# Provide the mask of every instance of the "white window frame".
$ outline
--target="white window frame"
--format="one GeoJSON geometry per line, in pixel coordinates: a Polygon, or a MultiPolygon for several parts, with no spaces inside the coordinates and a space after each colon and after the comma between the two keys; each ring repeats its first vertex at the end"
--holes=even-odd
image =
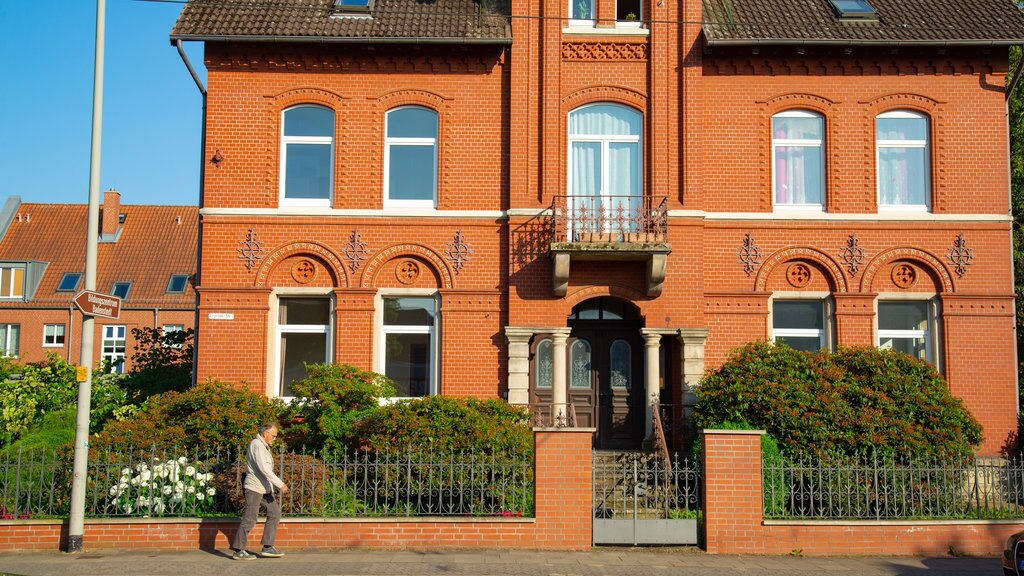
{"type": "Polygon", "coordinates": [[[4,271],[10,270],[10,280],[8,286],[0,286],[0,300],[15,301],[22,301],[26,299],[26,285],[27,267],[22,265],[20,266],[6,266],[0,267],[0,279],[4,271]],[[21,271],[21,295],[15,295],[15,289],[17,282],[18,271],[21,271]]]}
{"type": "Polygon", "coordinates": [[[778,337],[809,337],[818,336],[820,345],[818,349],[830,351],[834,350],[833,333],[833,320],[834,312],[830,294],[818,292],[774,292],[769,305],[769,313],[768,324],[770,340],[774,343],[778,337]],[[774,305],[776,301],[795,301],[798,300],[808,300],[820,302],[823,316],[822,329],[776,329],[774,324],[775,318],[774,305]]]}
{"type": "Polygon", "coordinates": [[[931,153],[930,141],[931,137],[931,124],[929,115],[909,110],[893,110],[875,116],[875,162],[876,200],[879,211],[891,211],[924,212],[930,211],[932,194],[931,153]],[[925,204],[882,204],[882,186],[880,152],[882,148],[920,148],[924,150],[924,165],[922,171],[925,179],[924,186],[925,204]],[[925,123],[925,140],[878,140],[877,135],[877,120],[886,118],[919,119],[925,123]]]}
{"type": "Polygon", "coordinates": [[[334,194],[334,176],[335,150],[334,135],[336,131],[337,115],[333,109],[325,106],[314,104],[299,104],[282,110],[280,118],[279,185],[279,207],[318,207],[327,208],[331,206],[334,194]],[[330,146],[328,179],[329,185],[327,199],[287,198],[286,182],[287,174],[287,144],[303,144],[326,145],[330,146]],[[332,112],[334,120],[331,126],[331,136],[285,136],[285,116],[289,111],[305,107],[318,108],[332,112]]]}
{"type": "Polygon", "coordinates": [[[65,346],[66,338],[66,325],[62,323],[57,324],[44,324],[43,345],[44,348],[61,348],[65,346]],[[58,343],[56,341],[57,336],[61,337],[62,341],[58,343]],[[59,334],[57,334],[57,329],[59,326],[59,334]]]}
{"type": "Polygon", "coordinates": [[[167,344],[164,338],[166,335],[177,332],[182,332],[186,329],[184,324],[165,324],[161,326],[161,345],[165,347],[176,348],[181,348],[183,344],[167,344]]]}
{"type": "Polygon", "coordinates": [[[437,110],[425,106],[415,105],[407,105],[390,109],[386,112],[384,128],[385,141],[384,145],[383,206],[390,208],[398,207],[405,208],[425,208],[432,209],[437,206],[439,173],[438,152],[438,145],[440,129],[440,116],[437,110]],[[430,200],[422,199],[413,200],[405,199],[390,199],[390,164],[391,148],[396,145],[405,146],[431,146],[433,151],[433,165],[432,196],[430,200]],[[388,129],[392,113],[404,109],[418,109],[428,111],[434,114],[436,131],[432,138],[412,137],[388,137],[388,129]]]}
{"type": "MultiPolygon", "coordinates": [[[[430,338],[430,358],[431,364],[428,376],[429,380],[426,396],[440,395],[440,372],[441,350],[440,340],[441,304],[437,291],[432,289],[390,289],[375,295],[375,326],[378,334],[375,340],[377,349],[375,354],[376,362],[375,371],[381,374],[385,374],[386,366],[386,339],[388,334],[428,334],[430,338]],[[384,307],[384,299],[391,298],[427,298],[433,298],[435,307],[434,322],[432,326],[418,326],[400,325],[385,326],[383,317],[384,307]]],[[[394,397],[387,402],[419,398],[420,397],[394,397]]]]}
{"type": "Polygon", "coordinates": [[[325,363],[333,362],[335,316],[334,309],[334,300],[330,293],[321,291],[304,291],[298,292],[288,291],[273,294],[274,307],[271,316],[273,327],[274,338],[271,344],[273,348],[273,368],[272,377],[268,379],[268,396],[279,398],[286,402],[291,402],[295,396],[282,396],[283,379],[281,351],[281,337],[285,334],[326,334],[325,343],[325,363]],[[327,300],[328,312],[328,325],[279,324],[280,302],[283,299],[302,298],[327,300]]]}
{"type": "Polygon", "coordinates": [[[941,373],[941,359],[938,353],[941,334],[940,310],[937,298],[934,293],[883,293],[879,294],[875,302],[875,319],[874,323],[875,337],[875,346],[881,347],[882,338],[924,338],[926,350],[926,361],[936,367],[941,373]],[[880,330],[879,325],[880,316],[878,304],[886,302],[925,302],[928,316],[926,330],[880,330]]]}
{"type": "Polygon", "coordinates": [[[596,20],[596,12],[598,0],[583,0],[584,1],[588,1],[590,5],[590,9],[592,13],[590,18],[574,18],[574,5],[581,1],[581,0],[568,0],[568,10],[567,17],[568,25],[572,27],[594,27],[596,20]]]}
{"type": "MultiPolygon", "coordinates": [[[[637,13],[637,20],[633,21],[627,20],[619,20],[617,17],[616,23],[616,27],[621,28],[638,28],[642,27],[643,19],[643,0],[639,0],[639,9],[637,13]]],[[[618,13],[619,3],[622,0],[616,0],[616,13],[618,13]]]]}
{"type": "Polygon", "coordinates": [[[121,374],[125,373],[125,365],[127,345],[127,329],[126,325],[102,325],[101,360],[109,360],[113,367],[114,373],[121,374]],[[111,342],[110,346],[116,350],[118,340],[122,343],[122,352],[117,352],[107,353],[108,342],[111,342]],[[118,338],[117,331],[122,332],[122,336],[118,338]],[[120,360],[118,364],[113,363],[120,360]]]}
{"type": "Polygon", "coordinates": [[[771,117],[771,196],[773,209],[783,211],[804,211],[821,212],[825,210],[827,198],[826,177],[827,170],[825,153],[826,125],[825,118],[822,114],[802,109],[785,110],[771,117]],[[777,147],[783,147],[818,148],[820,161],[821,172],[820,177],[821,203],[777,203],[777,162],[776,155],[777,147]],[[820,120],[822,125],[822,139],[798,139],[776,138],[774,128],[774,119],[779,118],[816,118],[820,120]]]}
{"type": "Polygon", "coordinates": [[[4,333],[5,335],[4,341],[0,341],[0,356],[12,358],[18,358],[20,355],[20,324],[16,323],[5,323],[1,325],[5,327],[4,333]],[[17,332],[17,344],[12,355],[10,352],[11,348],[12,333],[17,332]]]}

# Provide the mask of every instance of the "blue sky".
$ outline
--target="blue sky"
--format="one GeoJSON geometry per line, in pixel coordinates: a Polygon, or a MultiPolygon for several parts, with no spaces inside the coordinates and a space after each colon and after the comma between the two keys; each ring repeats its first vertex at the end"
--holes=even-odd
{"type": "MultiPolygon", "coordinates": [[[[21,196],[23,202],[84,203],[88,201],[96,13],[96,0],[53,2],[38,0],[0,0],[0,60],[5,80],[0,95],[0,201],[11,195],[21,196]]],[[[201,96],[168,36],[182,3],[132,0],[106,0],[105,76],[100,189],[117,188],[126,204],[198,204],[201,121],[201,96]]],[[[186,53],[206,85],[201,43],[185,43],[186,53]]]]}

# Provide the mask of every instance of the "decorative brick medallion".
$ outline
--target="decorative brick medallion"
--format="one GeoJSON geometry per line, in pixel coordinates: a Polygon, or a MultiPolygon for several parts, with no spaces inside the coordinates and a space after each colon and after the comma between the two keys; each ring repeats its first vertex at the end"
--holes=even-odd
{"type": "Polygon", "coordinates": [[[916,284],[918,277],[916,269],[909,264],[904,263],[900,263],[892,268],[891,278],[894,284],[898,287],[904,289],[908,289],[916,284]]]}
{"type": "Polygon", "coordinates": [[[750,276],[761,262],[761,249],[755,244],[751,234],[747,233],[741,246],[737,252],[737,255],[740,261],[744,266],[744,270],[747,276],[750,276]]]}
{"type": "Polygon", "coordinates": [[[293,266],[291,270],[291,275],[294,280],[301,284],[306,284],[312,281],[316,277],[317,267],[310,259],[302,259],[293,266]]]}
{"type": "Polygon", "coordinates": [[[262,244],[253,228],[250,227],[244,240],[240,241],[237,249],[240,259],[244,260],[244,264],[248,271],[251,271],[258,261],[263,258],[265,254],[263,249],[262,244]]]}
{"type": "Polygon", "coordinates": [[[396,266],[395,272],[397,280],[404,284],[410,285],[416,282],[421,273],[420,267],[418,263],[410,259],[405,259],[396,266]]]}
{"type": "Polygon", "coordinates": [[[953,266],[958,278],[966,274],[968,265],[971,265],[973,258],[973,253],[972,249],[966,246],[966,241],[962,234],[958,234],[954,242],[953,246],[948,253],[948,263],[953,266]]]}
{"type": "Polygon", "coordinates": [[[786,274],[787,280],[793,287],[800,288],[806,287],[810,283],[812,276],[812,272],[809,266],[803,263],[795,263],[788,267],[786,274]]]}

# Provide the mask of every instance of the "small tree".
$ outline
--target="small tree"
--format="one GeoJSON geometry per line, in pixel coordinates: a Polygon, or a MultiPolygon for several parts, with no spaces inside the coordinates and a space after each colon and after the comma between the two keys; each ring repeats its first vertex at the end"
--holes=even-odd
{"type": "Polygon", "coordinates": [[[128,377],[127,383],[134,402],[141,403],[153,395],[171,391],[185,391],[191,386],[192,378],[194,329],[189,329],[165,333],[161,328],[132,328],[132,334],[136,342],[132,356],[132,370],[128,377]]]}
{"type": "Polygon", "coordinates": [[[726,422],[745,422],[764,429],[776,439],[786,453],[860,454],[874,449],[883,455],[970,455],[982,438],[981,426],[951,392],[942,376],[930,365],[898,352],[869,348],[841,348],[836,352],[805,353],[782,345],[756,342],[737,349],[723,365],[707,374],[698,390],[699,403],[695,411],[696,425],[707,428],[726,422]]]}
{"type": "Polygon", "coordinates": [[[391,380],[380,374],[361,370],[352,366],[341,364],[306,364],[307,377],[292,384],[292,390],[296,399],[297,415],[302,422],[292,426],[290,432],[304,437],[304,441],[310,445],[330,450],[336,450],[359,445],[354,435],[354,423],[379,409],[379,399],[394,397],[395,390],[391,380]]]}

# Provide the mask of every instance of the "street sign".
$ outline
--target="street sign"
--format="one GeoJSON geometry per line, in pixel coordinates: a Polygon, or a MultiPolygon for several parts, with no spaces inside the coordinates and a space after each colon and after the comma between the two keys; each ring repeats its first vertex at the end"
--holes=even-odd
{"type": "Polygon", "coordinates": [[[76,366],[76,382],[85,382],[88,378],[88,370],[86,366],[76,366]]]}
{"type": "Polygon", "coordinates": [[[84,290],[75,297],[74,302],[79,309],[86,315],[115,319],[119,318],[120,312],[121,300],[118,296],[108,295],[88,290],[84,290]]]}

